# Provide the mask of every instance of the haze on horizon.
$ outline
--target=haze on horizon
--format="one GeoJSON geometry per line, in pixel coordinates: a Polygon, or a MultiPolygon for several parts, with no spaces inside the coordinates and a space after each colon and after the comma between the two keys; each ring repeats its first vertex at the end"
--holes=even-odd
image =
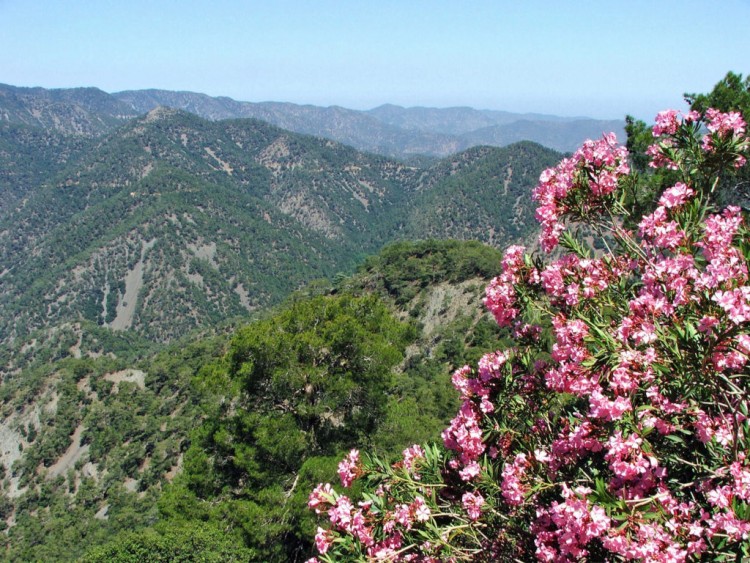
{"type": "Polygon", "coordinates": [[[629,113],[648,120],[665,107],[682,107],[683,92],[706,92],[729,71],[748,73],[750,1],[728,0],[718,5],[707,0],[555,3],[536,0],[522,2],[478,0],[461,3],[428,0],[365,2],[282,0],[275,2],[228,0],[185,0],[65,3],[0,0],[0,82],[21,86],[63,87],[94,86],[108,92],[152,88],[193,91],[245,101],[275,101],[366,109],[389,103],[407,106],[470,106],[475,108],[618,119],[629,113]]]}

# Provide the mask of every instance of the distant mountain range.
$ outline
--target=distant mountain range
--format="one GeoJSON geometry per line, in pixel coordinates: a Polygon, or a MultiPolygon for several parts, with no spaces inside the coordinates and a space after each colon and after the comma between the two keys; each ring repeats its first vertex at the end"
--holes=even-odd
{"type": "Polygon", "coordinates": [[[421,155],[444,157],[478,145],[503,146],[522,140],[529,140],[563,152],[573,151],[584,139],[600,137],[604,132],[614,131],[624,140],[624,120],[598,120],[581,117],[566,118],[539,114],[517,114],[503,111],[479,110],[466,107],[444,108],[403,107],[392,105],[384,105],[364,112],[335,106],[325,107],[275,102],[254,103],[237,101],[227,97],[213,97],[200,93],[159,90],[126,91],[109,94],[95,88],[82,88],[51,90],[0,85],[0,121],[50,127],[67,134],[97,135],[110,131],[127,120],[162,106],[183,110],[209,120],[241,118],[256,118],[291,131],[328,138],[361,150],[403,159],[421,155]]]}

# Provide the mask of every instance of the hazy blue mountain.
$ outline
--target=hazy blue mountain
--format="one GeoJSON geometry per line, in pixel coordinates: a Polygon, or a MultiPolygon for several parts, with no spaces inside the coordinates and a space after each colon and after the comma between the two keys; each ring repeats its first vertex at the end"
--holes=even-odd
{"type": "Polygon", "coordinates": [[[513,143],[526,140],[531,140],[547,147],[551,147],[562,152],[573,152],[586,139],[596,139],[609,132],[615,132],[619,141],[625,142],[624,121],[583,119],[552,121],[528,120],[524,119],[504,124],[495,125],[469,132],[461,135],[461,148],[467,148],[479,145],[504,146],[513,143]]]}
{"type": "Polygon", "coordinates": [[[579,119],[532,113],[522,114],[503,111],[489,110],[479,110],[468,107],[432,108],[424,107],[412,107],[408,108],[391,104],[384,104],[366,112],[384,123],[402,128],[441,133],[448,135],[460,135],[495,125],[504,125],[523,120],[530,120],[547,122],[568,121],[579,119]]]}
{"type": "Polygon", "coordinates": [[[183,110],[213,121],[240,118],[255,118],[294,132],[324,137],[366,151],[402,159],[423,155],[435,157],[444,157],[478,145],[504,146],[517,141],[529,140],[560,151],[571,151],[587,138],[612,130],[621,134],[624,122],[562,117],[538,114],[517,114],[503,111],[481,110],[466,107],[436,108],[415,107],[409,108],[388,104],[366,111],[353,110],[337,106],[325,107],[278,102],[244,102],[225,97],[214,97],[199,93],[152,89],[120,92],[109,94],[95,88],[52,89],[28,88],[0,85],[0,122],[29,125],[56,131],[65,135],[96,136],[109,132],[129,119],[146,113],[160,106],[183,110]]]}
{"type": "Polygon", "coordinates": [[[522,140],[529,140],[560,151],[572,151],[584,140],[614,130],[623,139],[624,121],[612,120],[599,120],[577,117],[570,118],[533,113],[521,114],[501,111],[481,110],[466,107],[436,108],[415,107],[409,108],[388,104],[366,111],[352,110],[336,106],[326,107],[274,102],[240,102],[224,97],[211,97],[204,94],[158,90],[115,92],[116,98],[131,105],[136,111],[145,112],[162,105],[188,111],[209,119],[224,119],[234,117],[253,117],[296,132],[325,137],[350,145],[358,149],[400,158],[422,155],[443,157],[479,145],[503,146],[522,140]]]}

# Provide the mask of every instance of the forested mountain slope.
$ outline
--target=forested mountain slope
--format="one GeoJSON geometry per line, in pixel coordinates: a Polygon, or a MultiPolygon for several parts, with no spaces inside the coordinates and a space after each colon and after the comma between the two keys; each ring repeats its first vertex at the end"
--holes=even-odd
{"type": "Polygon", "coordinates": [[[500,248],[529,238],[535,224],[531,193],[538,180],[541,170],[553,166],[560,157],[559,153],[529,142],[524,142],[508,147],[475,147],[445,160],[434,167],[427,189],[420,190],[410,202],[410,209],[404,230],[406,238],[415,239],[427,237],[479,240],[500,248]],[[451,172],[445,173],[445,167],[450,167],[451,172]]]}
{"type": "Polygon", "coordinates": [[[199,537],[215,528],[224,532],[206,540],[205,549],[242,553],[247,561],[285,561],[302,557],[310,547],[312,516],[305,508],[308,491],[315,479],[331,479],[339,453],[363,439],[387,456],[438,431],[456,406],[447,373],[497,344],[498,332],[479,304],[485,283],[498,270],[499,251],[473,242],[398,243],[367,261],[354,276],[339,279],[336,285],[311,287],[249,325],[222,336],[192,338],[161,349],[150,349],[128,331],[116,332],[81,322],[60,327],[44,349],[30,339],[19,353],[19,372],[6,377],[2,389],[2,490],[0,515],[6,524],[6,560],[72,560],[98,544],[111,543],[91,553],[92,561],[113,561],[131,546],[153,558],[158,551],[180,549],[175,537],[199,537]],[[136,532],[110,543],[117,532],[136,532]]]}
{"type": "MultiPolygon", "coordinates": [[[[461,153],[426,168],[366,153],[323,139],[298,135],[253,119],[212,122],[184,112],[160,108],[95,140],[59,141],[66,149],[56,158],[51,149],[25,173],[30,179],[26,189],[15,178],[19,201],[0,218],[0,312],[0,333],[6,343],[40,328],[83,319],[116,330],[130,329],[154,341],[168,341],[194,328],[213,326],[222,319],[245,315],[277,301],[306,282],[351,270],[355,263],[392,240],[421,237],[482,239],[498,246],[530,235],[530,185],[557,153],[528,143],[499,149],[480,148],[461,153]]],[[[8,161],[22,161],[40,135],[38,130],[9,125],[17,130],[7,141],[8,161]]]]}

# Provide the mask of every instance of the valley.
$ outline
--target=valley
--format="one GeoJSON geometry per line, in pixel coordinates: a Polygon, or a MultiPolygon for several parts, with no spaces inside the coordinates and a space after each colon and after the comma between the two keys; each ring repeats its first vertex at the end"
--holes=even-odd
{"type": "Polygon", "coordinates": [[[315,479],[327,479],[341,450],[366,442],[386,456],[438,434],[456,406],[447,373],[497,345],[500,334],[480,305],[483,288],[499,269],[499,247],[533,240],[536,230],[530,193],[542,170],[560,160],[559,152],[525,140],[502,147],[461,145],[455,138],[495,122],[516,123],[513,116],[462,110],[450,114],[383,106],[368,115],[285,105],[252,105],[188,94],[142,91],[111,96],[95,89],[52,90],[0,88],[0,264],[0,399],[4,419],[0,428],[0,520],[7,559],[17,561],[50,559],[112,561],[131,549],[174,554],[188,534],[221,560],[296,561],[310,552],[313,516],[303,507],[315,479]],[[332,111],[346,128],[334,131],[321,124],[332,111]],[[378,140],[376,145],[361,145],[360,136],[378,140]],[[260,517],[268,524],[259,529],[252,523],[260,517]]]}

